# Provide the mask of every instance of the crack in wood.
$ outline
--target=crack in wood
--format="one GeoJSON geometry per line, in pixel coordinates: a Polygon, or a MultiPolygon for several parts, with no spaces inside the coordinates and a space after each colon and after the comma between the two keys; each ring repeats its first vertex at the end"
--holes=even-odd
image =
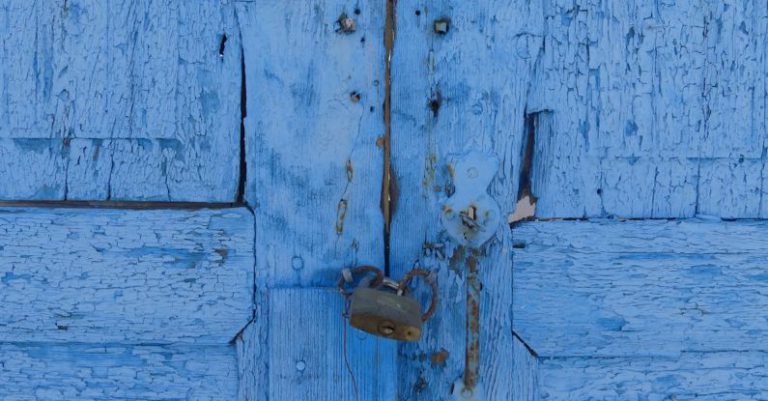
{"type": "Polygon", "coordinates": [[[0,201],[0,207],[71,208],[123,209],[150,209],[182,209],[186,210],[205,209],[219,209],[247,207],[247,204],[237,203],[195,202],[141,201],[86,201],[64,200],[51,201],[43,200],[32,200],[30,201],[0,201]]]}
{"type": "MultiPolygon", "coordinates": [[[[246,144],[246,139],[245,120],[247,116],[247,99],[246,76],[245,55],[245,51],[242,44],[243,42],[241,38],[241,88],[240,105],[241,115],[240,128],[239,147],[240,151],[239,160],[239,179],[236,197],[236,203],[244,203],[245,187],[247,179],[247,167],[246,152],[245,148],[246,144]]],[[[221,55],[223,56],[223,47],[226,40],[226,33],[222,41],[221,55]]]]}
{"type": "Polygon", "coordinates": [[[382,139],[384,155],[382,187],[380,203],[384,219],[384,269],[385,275],[390,275],[390,226],[396,200],[396,196],[393,196],[395,184],[391,157],[391,143],[392,129],[391,124],[392,118],[391,113],[392,103],[391,94],[392,90],[391,67],[391,63],[394,46],[396,28],[395,21],[395,0],[387,0],[386,7],[386,14],[384,38],[385,54],[385,75],[384,116],[385,133],[382,139]]]}

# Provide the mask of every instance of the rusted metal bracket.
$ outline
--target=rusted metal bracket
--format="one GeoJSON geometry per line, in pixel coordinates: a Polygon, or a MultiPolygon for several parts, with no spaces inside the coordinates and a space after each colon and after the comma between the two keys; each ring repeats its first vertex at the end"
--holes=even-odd
{"type": "Polygon", "coordinates": [[[502,219],[501,212],[498,204],[486,191],[498,168],[499,163],[497,157],[477,152],[471,152],[462,156],[449,166],[452,174],[455,190],[452,196],[444,202],[441,217],[441,221],[448,234],[460,244],[472,248],[478,248],[493,236],[502,219]]]}
{"type": "Polygon", "coordinates": [[[479,258],[482,253],[481,248],[495,233],[502,220],[501,212],[498,203],[487,193],[487,189],[498,169],[499,163],[495,156],[476,152],[470,152],[457,158],[449,165],[453,178],[455,190],[453,195],[444,202],[441,221],[449,235],[462,245],[457,251],[463,254],[466,247],[469,251],[465,259],[466,267],[466,303],[467,307],[465,363],[464,376],[454,384],[452,392],[455,400],[467,401],[483,399],[479,373],[480,369],[480,305],[482,284],[479,277],[479,258]]]}

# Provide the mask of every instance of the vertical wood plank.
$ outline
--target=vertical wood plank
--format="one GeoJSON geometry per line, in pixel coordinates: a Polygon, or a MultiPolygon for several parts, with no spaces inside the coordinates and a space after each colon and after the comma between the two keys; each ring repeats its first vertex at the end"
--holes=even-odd
{"type": "Polygon", "coordinates": [[[330,289],[275,289],[269,293],[269,312],[270,332],[266,347],[269,363],[269,400],[356,400],[389,401],[394,400],[396,390],[394,373],[396,353],[393,341],[380,339],[363,332],[347,327],[346,340],[347,352],[345,361],[344,346],[344,331],[347,323],[342,317],[344,303],[337,291],[330,289]],[[354,383],[346,366],[347,360],[354,375],[354,383]]]}
{"type": "Polygon", "coordinates": [[[653,3],[637,1],[622,2],[554,1],[546,10],[546,44],[533,96],[539,100],[539,107],[551,111],[551,131],[536,139],[547,149],[535,163],[534,193],[539,199],[537,215],[543,217],[590,217],[594,216],[647,217],[690,217],[699,213],[729,218],[762,217],[765,155],[765,81],[766,57],[764,44],[767,31],[766,10],[760,2],[750,1],[653,3]]]}
{"type": "Polygon", "coordinates": [[[516,336],[513,341],[514,354],[513,367],[513,401],[538,401],[540,396],[539,391],[539,362],[537,357],[533,355],[529,349],[516,336]]]}
{"type": "Polygon", "coordinates": [[[114,200],[234,202],[238,186],[240,121],[241,51],[233,7],[219,2],[79,0],[34,2],[13,0],[0,6],[0,30],[3,40],[0,75],[0,180],[19,184],[0,186],[0,200],[114,200]],[[226,46],[221,44],[226,34],[226,46]]]}
{"type": "Polygon", "coordinates": [[[765,163],[766,143],[765,99],[766,95],[766,51],[765,44],[768,34],[768,10],[761,1],[725,1],[710,4],[708,9],[709,19],[707,26],[707,61],[705,94],[708,112],[706,130],[701,144],[700,181],[698,194],[699,210],[702,214],[722,216],[728,218],[766,217],[760,213],[763,194],[763,167],[765,163]]]}
{"type": "MultiPolygon", "coordinates": [[[[418,343],[400,345],[398,398],[402,400],[451,399],[451,389],[463,372],[465,356],[466,273],[465,260],[467,252],[457,248],[440,225],[441,203],[452,189],[447,167],[451,155],[476,150],[494,154],[501,163],[488,192],[500,203],[504,217],[512,213],[517,196],[526,111],[536,111],[528,101],[529,87],[542,43],[542,10],[537,2],[505,2],[417,1],[397,4],[397,26],[392,71],[393,92],[392,139],[393,165],[399,191],[391,232],[391,262],[394,275],[399,277],[415,265],[433,269],[438,276],[441,300],[436,316],[426,323],[422,340],[418,343]],[[447,20],[447,32],[439,33],[434,30],[435,20],[447,20]]],[[[511,232],[503,224],[479,258],[479,273],[482,286],[480,301],[480,385],[488,399],[512,399],[513,343],[511,321],[511,232]]]]}
{"type": "Polygon", "coordinates": [[[536,140],[548,150],[535,163],[534,195],[538,196],[537,217],[582,217],[612,215],[627,217],[688,217],[697,213],[698,159],[708,113],[705,86],[708,65],[706,60],[707,10],[701,1],[657,4],[639,1],[617,2],[553,1],[546,10],[546,44],[534,97],[540,99],[540,107],[551,110],[551,130],[536,140]]]}
{"type": "Polygon", "coordinates": [[[315,2],[311,7],[301,3],[266,2],[237,4],[243,38],[247,95],[246,139],[247,171],[246,201],[255,208],[258,240],[256,247],[260,276],[272,286],[300,285],[332,285],[341,267],[366,263],[381,266],[384,252],[381,239],[382,219],[378,205],[382,160],[375,141],[383,132],[382,102],[383,78],[383,5],[361,5],[339,0],[315,2]],[[343,13],[355,21],[355,32],[340,33],[337,21],[343,13]]]}
{"type": "MultiPolygon", "coordinates": [[[[379,202],[383,160],[376,141],[383,132],[384,48],[383,44],[384,4],[326,0],[307,3],[270,1],[235,3],[242,36],[246,85],[245,149],[247,166],[246,201],[255,209],[257,310],[255,323],[244,332],[240,345],[243,366],[254,370],[241,385],[240,400],[314,399],[323,400],[355,400],[355,394],[343,364],[341,298],[337,291],[305,288],[334,286],[342,267],[366,264],[384,267],[383,222],[379,202]],[[338,21],[344,17],[354,22],[345,30],[338,21]]],[[[349,357],[356,375],[361,400],[394,400],[396,344],[350,331],[349,357]]]]}

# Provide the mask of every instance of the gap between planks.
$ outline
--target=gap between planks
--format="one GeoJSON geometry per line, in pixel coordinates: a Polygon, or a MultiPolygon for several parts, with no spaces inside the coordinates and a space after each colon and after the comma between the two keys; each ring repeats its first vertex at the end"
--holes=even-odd
{"type": "Polygon", "coordinates": [[[220,202],[191,202],[141,201],[78,201],[66,200],[48,201],[44,200],[34,201],[0,201],[0,207],[25,207],[48,208],[82,208],[105,209],[149,210],[164,209],[190,210],[207,209],[247,208],[253,215],[253,210],[247,203],[233,202],[224,203],[220,202]]]}

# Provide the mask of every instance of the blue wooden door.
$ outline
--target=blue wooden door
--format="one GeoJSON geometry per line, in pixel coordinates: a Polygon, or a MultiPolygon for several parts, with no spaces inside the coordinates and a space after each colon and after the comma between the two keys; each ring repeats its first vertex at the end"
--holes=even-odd
{"type": "Polygon", "coordinates": [[[335,1],[287,4],[281,2],[70,0],[34,2],[11,0],[0,3],[0,74],[0,400],[163,400],[396,399],[396,344],[344,329],[344,302],[334,287],[340,269],[358,264],[384,265],[383,218],[378,206],[384,155],[376,140],[384,132],[384,6],[335,1]],[[353,22],[342,30],[339,21],[344,14],[353,22]]]}
{"type": "Polygon", "coordinates": [[[758,1],[500,1],[418,0],[280,2],[268,0],[168,1],[6,0],[0,8],[0,400],[755,400],[768,398],[766,207],[764,196],[767,8],[758,1]],[[333,286],[342,267],[377,265],[398,279],[415,266],[431,269],[438,281],[440,302],[419,343],[399,344],[346,328],[343,300],[333,286]],[[455,197],[496,202],[505,222],[489,227],[489,241],[463,246],[443,224],[455,197]],[[482,184],[458,177],[488,177],[482,184]]]}

